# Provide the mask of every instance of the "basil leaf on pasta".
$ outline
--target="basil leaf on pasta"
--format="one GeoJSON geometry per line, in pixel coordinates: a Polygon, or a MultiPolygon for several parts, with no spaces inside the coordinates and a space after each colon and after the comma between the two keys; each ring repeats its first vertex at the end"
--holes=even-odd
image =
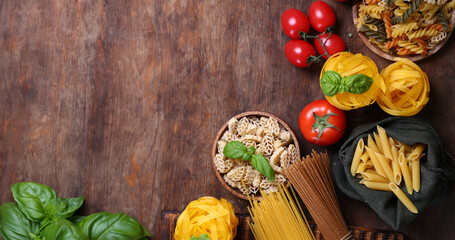
{"type": "Polygon", "coordinates": [[[339,91],[340,86],[342,78],[340,74],[334,71],[326,71],[320,80],[321,88],[325,96],[329,96],[330,97],[336,95],[339,91]]]}
{"type": "Polygon", "coordinates": [[[223,153],[226,157],[233,159],[235,159],[242,158],[245,154],[249,154],[248,153],[247,149],[244,144],[238,141],[230,141],[232,142],[228,142],[224,148],[223,153]]]}
{"type": "Polygon", "coordinates": [[[356,74],[344,78],[340,81],[342,81],[342,87],[340,88],[340,92],[343,93],[343,91],[356,94],[361,94],[367,92],[370,88],[373,83],[373,79],[370,77],[363,74],[356,74]]]}
{"type": "Polygon", "coordinates": [[[252,158],[252,165],[254,168],[265,176],[266,176],[268,181],[271,182],[275,180],[275,176],[274,172],[267,159],[263,156],[259,154],[255,154],[252,158]]]}

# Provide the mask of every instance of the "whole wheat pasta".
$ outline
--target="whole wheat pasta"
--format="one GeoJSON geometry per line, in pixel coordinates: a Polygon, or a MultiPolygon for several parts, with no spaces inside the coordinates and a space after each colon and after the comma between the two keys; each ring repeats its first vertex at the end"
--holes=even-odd
{"type": "Polygon", "coordinates": [[[311,155],[304,158],[299,162],[291,165],[287,170],[286,174],[297,191],[319,228],[325,240],[355,239],[347,227],[342,215],[334,187],[331,172],[330,165],[327,153],[318,154],[314,150],[311,155]]]}

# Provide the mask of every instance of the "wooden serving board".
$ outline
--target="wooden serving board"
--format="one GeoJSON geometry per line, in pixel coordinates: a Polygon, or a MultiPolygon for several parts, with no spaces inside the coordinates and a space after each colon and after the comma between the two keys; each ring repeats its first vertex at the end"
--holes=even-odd
{"type": "MultiPolygon", "coordinates": [[[[353,232],[355,237],[359,240],[404,240],[404,235],[401,233],[386,231],[356,227],[351,226],[349,227],[353,232]]],[[[161,227],[159,235],[161,240],[174,240],[174,232],[177,219],[180,213],[175,211],[163,211],[161,215],[161,227]]],[[[243,214],[236,214],[239,219],[239,227],[238,225],[236,240],[253,240],[254,238],[253,234],[249,229],[248,222],[252,220],[249,215],[243,214]]],[[[314,222],[309,221],[311,229],[312,229],[316,240],[323,240],[322,235],[317,226],[314,222]]]]}

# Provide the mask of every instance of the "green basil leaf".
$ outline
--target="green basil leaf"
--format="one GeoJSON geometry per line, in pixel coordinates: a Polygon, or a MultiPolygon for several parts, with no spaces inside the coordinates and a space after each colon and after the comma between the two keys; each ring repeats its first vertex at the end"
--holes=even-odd
{"type": "Polygon", "coordinates": [[[63,239],[68,240],[88,240],[88,238],[73,224],[69,221],[65,219],[59,218],[57,218],[54,222],[50,224],[43,228],[40,234],[40,236],[46,240],[59,240],[63,239]]]}
{"type": "Polygon", "coordinates": [[[366,92],[369,90],[373,83],[373,79],[370,77],[366,75],[362,74],[356,74],[343,78],[342,81],[342,89],[339,90],[355,94],[361,94],[366,92]]]}
{"type": "Polygon", "coordinates": [[[207,234],[202,234],[199,236],[199,240],[210,240],[207,234]]]}
{"type": "Polygon", "coordinates": [[[254,168],[265,176],[266,176],[269,182],[270,182],[274,181],[275,177],[274,171],[273,170],[269,163],[269,161],[263,156],[259,154],[255,154],[252,158],[252,162],[251,163],[254,168]]]}
{"type": "Polygon", "coordinates": [[[233,159],[237,159],[242,157],[246,153],[248,153],[247,149],[244,144],[238,141],[231,141],[226,144],[224,148],[223,153],[226,157],[233,159]]]}
{"type": "Polygon", "coordinates": [[[194,236],[191,236],[190,240],[198,240],[198,238],[193,235],[194,236]]]}
{"type": "Polygon", "coordinates": [[[248,151],[248,152],[251,156],[254,155],[254,154],[256,150],[257,149],[253,146],[250,146],[247,151],[248,151]]]}
{"type": "Polygon", "coordinates": [[[118,239],[139,240],[151,235],[138,221],[123,213],[116,213],[116,214],[105,212],[90,215],[81,220],[77,225],[80,230],[91,240],[103,240],[118,239]]]}
{"type": "Polygon", "coordinates": [[[323,75],[320,81],[321,87],[322,90],[324,95],[330,97],[336,95],[339,91],[340,86],[341,84],[342,78],[340,74],[334,71],[326,71],[323,75]]]}
{"type": "Polygon", "coordinates": [[[86,217],[87,216],[74,215],[70,217],[66,220],[68,220],[74,224],[75,225],[76,225],[86,217]]]}
{"type": "Polygon", "coordinates": [[[30,220],[38,222],[42,221],[46,216],[46,211],[49,207],[49,205],[56,196],[55,192],[49,187],[45,185],[40,184],[31,182],[21,182],[12,185],[11,189],[13,194],[13,197],[18,204],[20,209],[30,220]]]}
{"type": "Polygon", "coordinates": [[[11,203],[6,203],[0,206],[0,235],[2,239],[9,240],[29,240],[34,238],[32,236],[38,233],[40,225],[36,222],[31,221],[25,214],[21,212],[17,204],[18,203],[9,202],[11,203]]]}
{"type": "Polygon", "coordinates": [[[46,211],[51,218],[65,218],[65,219],[73,215],[76,210],[80,208],[83,203],[85,197],[81,196],[77,198],[56,198],[51,201],[46,210],[46,211]]]}

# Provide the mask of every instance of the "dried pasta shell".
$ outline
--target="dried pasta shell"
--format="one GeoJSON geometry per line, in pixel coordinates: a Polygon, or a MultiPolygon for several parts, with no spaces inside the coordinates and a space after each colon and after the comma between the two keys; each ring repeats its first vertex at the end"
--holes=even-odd
{"type": "Polygon", "coordinates": [[[223,140],[219,140],[218,143],[218,147],[217,149],[219,154],[225,155],[223,153],[224,148],[227,143],[227,142],[223,140]]]}
{"type": "Polygon", "coordinates": [[[279,147],[273,154],[271,157],[270,162],[274,164],[275,165],[279,162],[280,158],[281,155],[284,150],[284,147],[279,147]]]}
{"type": "Polygon", "coordinates": [[[245,135],[247,136],[242,137],[240,141],[244,141],[249,140],[259,143],[263,142],[262,141],[262,137],[257,136],[253,135],[245,135]]]}

